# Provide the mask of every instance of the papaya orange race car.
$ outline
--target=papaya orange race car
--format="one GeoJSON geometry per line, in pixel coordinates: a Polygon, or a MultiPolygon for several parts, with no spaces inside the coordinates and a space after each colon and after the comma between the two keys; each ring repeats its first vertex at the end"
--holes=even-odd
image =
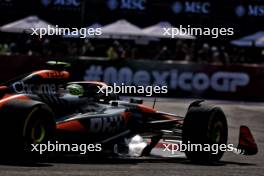
{"type": "MultiPolygon", "coordinates": [[[[53,149],[62,144],[75,145],[73,152],[78,150],[77,146],[83,144],[89,144],[88,149],[95,152],[106,151],[119,155],[148,156],[154,147],[158,145],[160,141],[168,141],[170,145],[164,143],[165,150],[174,152],[175,146],[170,144],[178,143],[188,145],[194,144],[207,145],[207,150],[200,151],[194,150],[186,150],[184,151],[188,159],[195,162],[215,162],[220,160],[224,151],[213,152],[210,147],[224,145],[228,146],[228,151],[232,151],[240,154],[249,155],[257,154],[257,146],[248,128],[243,125],[240,129],[239,145],[235,147],[227,145],[228,129],[226,118],[222,110],[218,107],[209,105],[202,101],[196,101],[190,104],[185,118],[177,115],[159,111],[151,107],[143,105],[143,101],[139,99],[132,99],[128,101],[119,100],[118,95],[112,94],[107,96],[97,91],[101,88],[107,85],[105,83],[92,81],[66,82],[70,74],[64,69],[69,64],[58,62],[48,62],[54,69],[36,71],[13,80],[5,84],[0,87],[0,115],[1,119],[0,123],[1,149],[0,151],[2,156],[29,156],[33,153],[44,154],[51,150],[48,145],[53,144],[53,149]]],[[[64,149],[69,145],[63,145],[64,149]]]]}

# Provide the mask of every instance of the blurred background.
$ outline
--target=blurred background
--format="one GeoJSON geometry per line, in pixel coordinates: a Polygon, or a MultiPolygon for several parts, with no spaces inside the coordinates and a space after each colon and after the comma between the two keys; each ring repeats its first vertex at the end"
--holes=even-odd
{"type": "Polygon", "coordinates": [[[0,82],[5,81],[19,74],[41,68],[47,60],[60,60],[72,62],[72,79],[85,80],[96,80],[105,81],[110,84],[115,82],[130,85],[166,85],[169,89],[168,97],[191,97],[221,99],[244,100],[263,101],[264,75],[263,63],[264,59],[264,0],[258,0],[166,0],[52,0],[0,0],[0,82]],[[42,38],[30,35],[27,31],[34,27],[47,27],[47,25],[72,28],[102,28],[103,33],[108,33],[107,37],[91,37],[81,38],[77,36],[46,36],[42,38]],[[163,27],[172,27],[179,28],[181,24],[184,27],[190,26],[194,28],[234,28],[234,35],[214,37],[208,36],[194,36],[178,35],[174,39],[163,36],[161,32],[163,27]]]}

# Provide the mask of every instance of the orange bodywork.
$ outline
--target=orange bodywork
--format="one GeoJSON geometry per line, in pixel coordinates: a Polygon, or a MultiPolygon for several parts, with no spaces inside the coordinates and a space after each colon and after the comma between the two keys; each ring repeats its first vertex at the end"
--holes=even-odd
{"type": "Polygon", "coordinates": [[[70,76],[69,72],[65,71],[61,71],[47,70],[40,70],[42,71],[37,71],[32,73],[32,74],[41,76],[41,77],[45,79],[46,78],[52,78],[63,79],[61,78],[65,79],[68,79],[70,76]]]}
{"type": "MultiPolygon", "coordinates": [[[[139,104],[138,106],[141,110],[143,113],[151,113],[149,114],[154,113],[158,113],[156,110],[150,107],[146,106],[142,104],[139,104]]],[[[160,114],[160,116],[158,117],[162,118],[158,120],[175,120],[175,116],[174,116],[167,114],[160,114]]],[[[183,120],[181,119],[180,118],[177,122],[177,123],[182,124],[183,124],[183,120]]]]}
{"type": "Polygon", "coordinates": [[[64,122],[62,123],[57,125],[57,129],[61,130],[65,130],[73,132],[85,132],[87,131],[83,125],[77,120],[72,121],[64,122]]]}
{"type": "Polygon", "coordinates": [[[154,113],[157,111],[154,109],[149,107],[142,104],[139,104],[138,107],[143,111],[141,112],[148,113],[154,113]]]}
{"type": "Polygon", "coordinates": [[[131,117],[132,113],[130,112],[123,112],[122,115],[122,117],[126,124],[127,122],[128,124],[128,122],[131,117]]]}
{"type": "Polygon", "coordinates": [[[0,108],[6,103],[9,101],[14,100],[28,100],[31,99],[27,96],[22,94],[14,95],[10,94],[6,94],[0,101],[0,108]]]}

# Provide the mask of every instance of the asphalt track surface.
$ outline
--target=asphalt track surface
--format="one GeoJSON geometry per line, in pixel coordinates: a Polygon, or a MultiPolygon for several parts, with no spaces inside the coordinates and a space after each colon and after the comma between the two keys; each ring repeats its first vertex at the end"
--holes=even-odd
{"type": "MultiPolygon", "coordinates": [[[[237,144],[240,125],[247,125],[251,129],[259,148],[259,153],[254,156],[246,156],[236,155],[232,153],[226,153],[219,164],[211,165],[196,165],[192,164],[187,160],[183,158],[169,159],[153,159],[149,158],[137,159],[104,159],[92,160],[85,157],[78,157],[57,159],[57,160],[34,165],[21,165],[2,163],[0,165],[0,176],[79,176],[87,176],[94,175],[99,176],[138,175],[155,176],[153,175],[164,176],[171,176],[175,175],[188,176],[205,176],[209,175],[218,176],[251,176],[264,175],[264,103],[249,103],[239,102],[217,101],[209,101],[222,107],[226,114],[229,126],[229,143],[237,144]]],[[[185,115],[188,104],[193,100],[185,99],[159,99],[156,105],[156,109],[173,113],[177,112],[180,115],[185,115]]],[[[145,104],[151,104],[149,101],[145,104]]]]}

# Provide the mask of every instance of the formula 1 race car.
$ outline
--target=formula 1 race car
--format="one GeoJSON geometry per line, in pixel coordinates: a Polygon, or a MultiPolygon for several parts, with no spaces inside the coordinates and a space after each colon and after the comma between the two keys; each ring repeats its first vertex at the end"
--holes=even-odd
{"type": "MultiPolygon", "coordinates": [[[[112,94],[107,96],[102,93],[98,93],[98,90],[107,85],[105,83],[93,81],[67,82],[70,75],[64,68],[70,65],[66,63],[52,61],[47,63],[54,69],[36,71],[20,77],[8,82],[0,87],[0,131],[1,143],[0,150],[1,156],[30,156],[32,153],[32,145],[41,144],[46,144],[49,142],[69,144],[98,144],[95,149],[111,152],[117,155],[128,154],[131,141],[136,136],[148,141],[136,153],[138,157],[143,156],[149,156],[153,148],[158,144],[160,140],[167,141],[179,141],[183,144],[190,144],[227,145],[228,131],[227,120],[221,108],[207,104],[203,101],[196,101],[190,104],[186,116],[182,117],[177,115],[159,111],[153,108],[144,105],[142,100],[133,98],[129,101],[123,101],[119,99],[118,95],[112,94]]],[[[257,154],[257,146],[248,128],[243,125],[240,129],[239,145],[231,149],[240,154],[249,155],[257,154]]],[[[188,159],[194,162],[216,162],[220,160],[225,151],[220,151],[215,154],[211,150],[203,151],[196,151],[186,150],[185,153],[188,159]]]]}

